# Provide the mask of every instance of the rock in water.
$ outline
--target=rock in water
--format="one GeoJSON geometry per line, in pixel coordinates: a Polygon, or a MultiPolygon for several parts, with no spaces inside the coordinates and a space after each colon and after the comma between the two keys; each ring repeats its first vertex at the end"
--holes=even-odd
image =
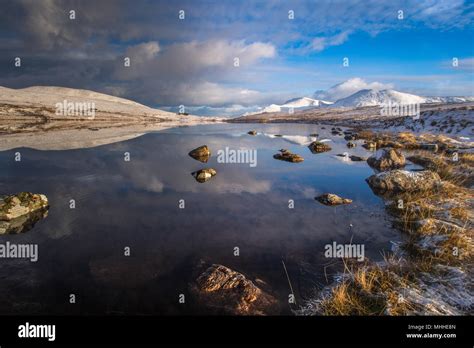
{"type": "Polygon", "coordinates": [[[308,147],[312,153],[319,153],[326,152],[331,150],[331,147],[325,143],[323,142],[315,141],[308,145],[308,147]]]}
{"type": "Polygon", "coordinates": [[[27,192],[22,192],[16,195],[11,195],[0,198],[0,220],[4,221],[8,221],[14,219],[23,215],[28,214],[40,209],[47,208],[48,206],[48,200],[46,196],[42,194],[35,194],[27,192]]]}
{"type": "Polygon", "coordinates": [[[335,205],[348,204],[352,203],[352,199],[342,198],[340,197],[335,194],[330,193],[326,193],[315,198],[316,200],[325,205],[333,206],[335,205]]]}
{"type": "Polygon", "coordinates": [[[401,168],[405,166],[405,158],[403,154],[399,151],[391,148],[384,148],[378,150],[375,154],[367,159],[367,163],[372,167],[382,171],[393,169],[401,168]]]}
{"type": "Polygon", "coordinates": [[[211,153],[207,145],[203,145],[189,152],[189,156],[199,161],[204,163],[208,162],[209,158],[211,155],[211,153]]]}
{"type": "Polygon", "coordinates": [[[242,274],[222,265],[213,264],[202,273],[191,286],[191,291],[198,297],[199,302],[210,308],[232,315],[261,315],[270,314],[275,308],[277,301],[270,295],[259,288],[242,274]]]}
{"type": "Polygon", "coordinates": [[[289,151],[285,149],[281,149],[279,154],[275,154],[273,157],[276,159],[290,162],[295,163],[301,162],[305,160],[304,159],[302,156],[295,154],[294,154],[289,151]]]}
{"type": "Polygon", "coordinates": [[[46,196],[42,194],[35,194],[27,192],[22,192],[18,194],[6,196],[0,198],[0,234],[11,233],[18,233],[25,232],[32,228],[36,222],[47,216],[48,200],[46,196]]]}
{"type": "Polygon", "coordinates": [[[407,192],[422,192],[436,189],[436,188],[440,182],[440,178],[438,174],[427,170],[423,171],[412,172],[404,170],[394,170],[386,172],[382,172],[371,176],[366,180],[371,188],[376,194],[390,196],[407,192]]]}
{"type": "Polygon", "coordinates": [[[376,142],[368,141],[366,141],[362,146],[367,149],[370,150],[375,150],[377,146],[376,142]]]}
{"type": "Polygon", "coordinates": [[[362,157],[354,155],[350,155],[346,153],[342,154],[338,154],[335,156],[342,157],[346,160],[357,161],[367,161],[367,159],[366,157],[362,157]]]}
{"type": "Polygon", "coordinates": [[[252,135],[257,135],[257,132],[254,130],[249,131],[247,134],[252,135]]]}
{"type": "Polygon", "coordinates": [[[343,138],[347,141],[352,141],[356,140],[356,136],[351,134],[347,135],[343,138]]]}
{"type": "Polygon", "coordinates": [[[209,180],[214,176],[217,174],[216,170],[212,168],[208,168],[206,169],[202,169],[195,172],[191,173],[195,178],[198,182],[203,183],[209,180]]]}
{"type": "Polygon", "coordinates": [[[346,145],[349,149],[350,148],[356,147],[356,144],[352,142],[349,141],[346,145]]]}
{"type": "Polygon", "coordinates": [[[362,157],[354,155],[350,155],[349,157],[351,160],[352,161],[366,161],[367,159],[366,157],[362,157]]]}

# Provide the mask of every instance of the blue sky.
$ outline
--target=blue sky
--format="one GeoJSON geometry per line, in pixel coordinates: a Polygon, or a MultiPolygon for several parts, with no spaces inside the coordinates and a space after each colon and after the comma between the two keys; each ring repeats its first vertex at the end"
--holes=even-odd
{"type": "Polygon", "coordinates": [[[54,85],[90,89],[128,98],[151,106],[169,108],[185,105],[190,111],[211,114],[237,114],[271,103],[281,103],[293,97],[313,95],[316,90],[324,90],[348,80],[357,81],[357,86],[395,89],[416,94],[437,96],[474,95],[474,1],[450,0],[402,0],[267,1],[245,0],[238,2],[229,0],[185,1],[80,1],[67,0],[33,1],[0,0],[2,11],[0,15],[0,85],[17,88],[35,85],[54,85]],[[11,60],[20,55],[25,63],[22,69],[12,68],[11,60]],[[131,67],[123,67],[123,57],[131,57],[131,67]],[[71,9],[76,11],[76,20],[70,20],[68,14],[71,9]],[[343,57],[349,58],[349,67],[342,67],[343,57]],[[452,67],[452,58],[458,58],[459,66],[452,67]],[[179,19],[179,10],[185,10],[185,19],[179,19]],[[234,67],[234,58],[240,58],[240,67],[234,67]],[[293,11],[294,19],[289,18],[289,11],[293,11]],[[403,20],[398,17],[403,10],[403,20]]]}

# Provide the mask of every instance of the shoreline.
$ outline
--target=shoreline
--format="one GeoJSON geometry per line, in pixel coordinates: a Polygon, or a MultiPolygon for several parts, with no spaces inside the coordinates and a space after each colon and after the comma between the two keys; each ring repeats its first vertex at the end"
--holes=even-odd
{"type": "Polygon", "coordinates": [[[0,134],[0,151],[5,151],[23,147],[39,150],[66,150],[88,148],[120,142],[136,138],[150,132],[154,132],[177,127],[183,127],[207,124],[217,124],[222,122],[218,119],[214,119],[193,117],[192,119],[187,120],[183,118],[160,122],[147,122],[123,124],[119,126],[97,127],[98,124],[91,122],[81,124],[81,128],[70,128],[62,129],[60,120],[55,122],[60,126],[53,130],[36,129],[28,132],[16,132],[4,134],[0,134]]]}

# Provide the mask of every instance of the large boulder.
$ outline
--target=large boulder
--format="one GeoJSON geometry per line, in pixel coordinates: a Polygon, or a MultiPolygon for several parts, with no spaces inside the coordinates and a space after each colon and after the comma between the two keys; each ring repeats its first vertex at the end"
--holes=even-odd
{"type": "Polygon", "coordinates": [[[202,183],[206,182],[211,179],[211,178],[217,174],[216,170],[212,168],[205,168],[207,169],[202,169],[191,173],[198,182],[202,183]]]}
{"type": "Polygon", "coordinates": [[[0,198],[0,221],[9,221],[13,219],[17,218],[23,215],[29,214],[37,210],[47,208],[48,206],[48,200],[46,196],[42,194],[35,194],[28,192],[22,192],[15,195],[11,195],[5,196],[0,198]]]}
{"type": "Polygon", "coordinates": [[[43,208],[32,212],[7,221],[0,220],[0,235],[5,234],[13,234],[24,233],[30,230],[34,227],[37,222],[47,217],[48,213],[47,208],[43,208]]]}
{"type": "Polygon", "coordinates": [[[373,175],[366,179],[366,180],[373,191],[377,194],[390,196],[402,193],[421,192],[435,190],[440,182],[440,178],[438,174],[427,170],[412,172],[404,170],[391,170],[393,171],[383,172],[373,175]]]}
{"type": "Polygon", "coordinates": [[[273,157],[276,159],[294,163],[296,163],[304,161],[304,159],[302,156],[292,153],[289,151],[285,149],[281,149],[280,152],[280,153],[274,155],[273,157]]]}
{"type": "Polygon", "coordinates": [[[22,192],[18,194],[5,196],[0,198],[0,234],[13,233],[21,233],[30,230],[38,221],[47,216],[48,208],[48,200],[46,196],[41,194],[35,194],[27,192],[22,192]]]}
{"type": "Polygon", "coordinates": [[[209,158],[211,155],[210,149],[209,149],[207,145],[203,145],[189,152],[189,156],[199,161],[204,163],[208,162],[209,158]]]}
{"type": "Polygon", "coordinates": [[[242,274],[222,265],[217,264],[213,264],[202,273],[191,286],[191,292],[197,297],[199,302],[209,308],[221,313],[235,315],[259,315],[272,314],[275,310],[277,303],[276,299],[255,285],[252,281],[248,279],[242,274]]]}
{"type": "Polygon", "coordinates": [[[367,159],[367,163],[372,167],[381,171],[401,168],[405,166],[405,158],[403,154],[399,151],[391,148],[383,148],[376,151],[376,153],[367,159]]]}
{"type": "Polygon", "coordinates": [[[326,193],[319,196],[315,197],[316,200],[325,205],[332,206],[337,205],[348,204],[352,203],[352,199],[342,198],[335,194],[330,193],[326,193]]]}
{"type": "Polygon", "coordinates": [[[317,141],[315,141],[308,145],[308,147],[312,153],[319,153],[326,152],[331,150],[331,147],[327,144],[323,142],[317,141]]]}

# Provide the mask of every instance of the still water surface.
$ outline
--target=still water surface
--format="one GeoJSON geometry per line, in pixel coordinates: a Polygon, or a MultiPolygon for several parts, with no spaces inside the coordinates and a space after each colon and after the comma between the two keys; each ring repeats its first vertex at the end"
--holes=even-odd
{"type": "Polygon", "coordinates": [[[372,193],[364,179],[374,173],[365,162],[346,162],[334,155],[343,152],[364,156],[371,154],[360,146],[348,150],[343,137],[330,135],[330,127],[285,124],[235,125],[226,124],[170,129],[123,142],[87,149],[60,151],[40,151],[23,148],[0,153],[0,194],[28,191],[48,195],[50,206],[48,216],[26,233],[0,236],[0,243],[38,243],[40,259],[35,263],[24,260],[0,259],[0,313],[77,314],[206,314],[205,310],[191,299],[184,305],[178,303],[178,293],[188,294],[188,284],[193,278],[193,268],[201,261],[223,264],[243,273],[252,279],[258,278],[266,282],[283,305],[281,314],[291,313],[287,303],[289,288],[282,264],[284,259],[298,302],[312,294],[314,288],[326,284],[332,273],[338,270],[340,263],[324,257],[324,246],[329,243],[364,243],[366,256],[376,261],[401,235],[392,227],[383,207],[383,201],[372,193]],[[217,163],[217,149],[233,148],[257,149],[257,165],[217,163]],[[315,201],[314,196],[328,191],[354,200],[351,205],[328,207],[315,201]],[[320,133],[319,139],[328,138],[333,151],[313,155],[306,146],[310,133],[320,133]],[[303,163],[290,163],[272,159],[281,147],[305,157],[303,163]],[[214,155],[204,164],[188,156],[189,151],[206,143],[214,155]],[[205,167],[215,168],[218,174],[206,183],[198,183],[189,173],[205,167]],[[22,162],[13,162],[15,151],[22,151],[22,162]],[[76,294],[76,305],[69,304],[69,294],[76,294]],[[253,128],[260,133],[254,137],[245,133],[253,128]],[[124,256],[124,247],[130,247],[131,256],[124,256]],[[124,161],[124,152],[130,152],[130,162],[124,161]],[[185,209],[179,209],[179,200],[185,200],[185,209]],[[75,209],[70,209],[70,199],[75,199],[75,209]],[[294,200],[294,209],[289,209],[289,200],[294,200]],[[235,247],[239,248],[240,256],[234,256],[235,247]]]}

